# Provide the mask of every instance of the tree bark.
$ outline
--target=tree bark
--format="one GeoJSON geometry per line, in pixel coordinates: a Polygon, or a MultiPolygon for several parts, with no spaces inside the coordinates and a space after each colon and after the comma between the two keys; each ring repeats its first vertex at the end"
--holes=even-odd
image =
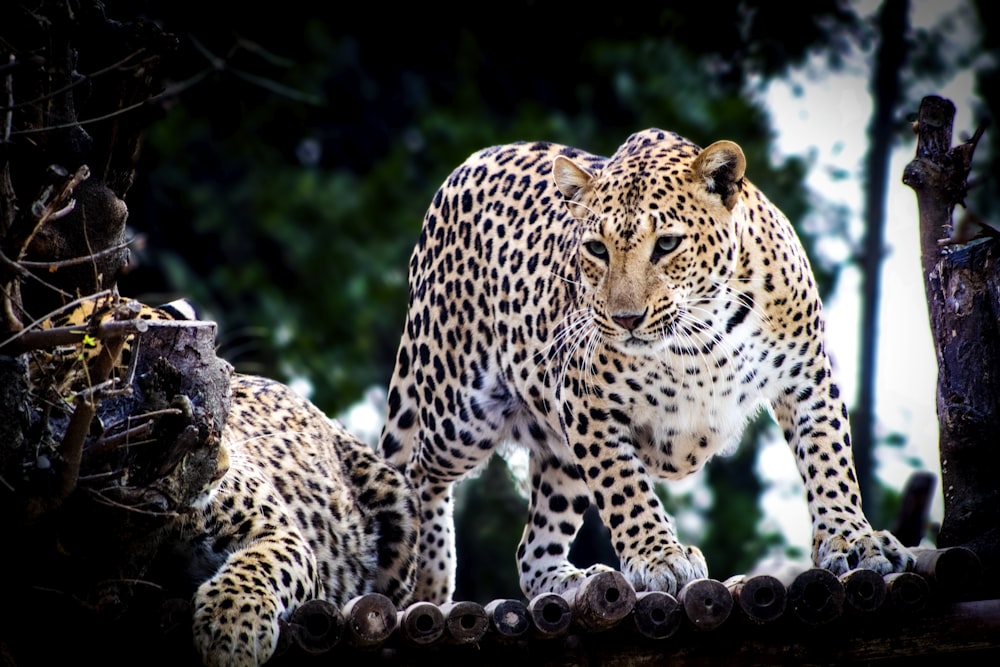
{"type": "Polygon", "coordinates": [[[987,574],[979,594],[994,598],[1000,590],[1000,486],[997,473],[1000,468],[1000,372],[1000,249],[993,237],[966,245],[952,243],[965,240],[970,236],[953,227],[952,214],[956,204],[964,203],[973,153],[981,131],[968,143],[951,147],[955,105],[939,97],[926,97],[921,104],[917,125],[918,139],[915,159],[905,168],[903,181],[916,191],[920,221],[921,256],[929,314],[938,365],[937,406],[944,503],[944,518],[938,538],[939,546],[966,546],[978,555],[987,574]]]}
{"type": "Polygon", "coordinates": [[[157,629],[164,583],[147,577],[178,512],[186,512],[219,472],[221,431],[228,412],[230,366],[215,356],[215,326],[209,323],[136,321],[127,308],[103,325],[76,322],[73,330],[41,331],[40,321],[64,305],[70,308],[84,297],[98,292],[114,305],[116,280],[128,261],[125,203],[143,130],[160,112],[154,101],[163,89],[158,80],[162,60],[178,42],[151,22],[133,17],[108,17],[100,1],[6,3],[0,13],[4,38],[0,43],[0,529],[0,600],[6,609],[0,629],[0,662],[4,667],[69,662],[114,664],[114,654],[144,655],[157,629]],[[80,357],[52,355],[57,346],[76,345],[80,357]],[[38,374],[37,360],[55,360],[52,373],[38,374]],[[81,331],[98,342],[91,356],[81,331]],[[123,348],[128,349],[133,366],[118,361],[123,348]],[[140,621],[139,608],[153,610],[140,621]]]}

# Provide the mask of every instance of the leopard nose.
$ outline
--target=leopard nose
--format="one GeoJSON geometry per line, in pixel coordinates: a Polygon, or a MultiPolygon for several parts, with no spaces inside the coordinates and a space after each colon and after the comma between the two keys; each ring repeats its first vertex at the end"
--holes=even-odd
{"type": "Polygon", "coordinates": [[[622,328],[628,331],[634,331],[640,324],[644,318],[645,313],[632,314],[626,313],[613,315],[611,319],[622,328]]]}

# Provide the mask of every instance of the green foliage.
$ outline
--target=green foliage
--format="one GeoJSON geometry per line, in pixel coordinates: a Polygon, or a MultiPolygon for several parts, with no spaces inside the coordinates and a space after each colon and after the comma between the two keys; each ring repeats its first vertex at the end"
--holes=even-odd
{"type": "MultiPolygon", "coordinates": [[[[303,29],[307,53],[294,67],[274,69],[274,55],[239,63],[285,77],[263,91],[297,89],[307,92],[293,98],[264,93],[244,76],[236,83],[223,76],[216,84],[241,96],[218,102],[238,113],[238,123],[205,109],[211,93],[202,90],[194,103],[179,106],[153,128],[144,154],[152,200],[164,205],[154,221],[155,262],[166,277],[164,289],[190,296],[220,322],[223,350],[239,368],[284,379],[305,378],[315,389],[314,400],[330,413],[343,409],[371,384],[387,384],[405,308],[406,268],[426,204],[447,173],[475,149],[500,142],[545,139],[572,144],[608,155],[632,132],[652,125],[673,129],[704,145],[724,136],[743,143],[753,179],[796,220],[810,209],[809,195],[801,186],[807,165],[793,158],[772,166],[766,115],[760,107],[706,74],[699,58],[664,39],[596,40],[580,45],[578,57],[589,64],[588,76],[576,78],[567,104],[547,107],[531,96],[518,95],[518,105],[496,110],[479,82],[489,76],[479,41],[466,32],[457,42],[448,103],[432,102],[434,82],[429,73],[407,72],[405,94],[410,109],[385,145],[368,146],[374,139],[338,136],[349,129],[324,120],[302,98],[318,97],[308,92],[326,89],[325,106],[334,112],[385,96],[386,78],[363,71],[358,39],[331,35],[323,26],[309,21],[303,29]],[[359,79],[352,92],[362,99],[346,99],[330,82],[348,75],[359,79]]],[[[523,90],[545,86],[543,74],[541,80],[523,82],[523,90]]]]}
{"type": "Polygon", "coordinates": [[[517,484],[506,461],[500,455],[493,455],[479,477],[459,484],[456,490],[455,516],[456,532],[456,548],[460,556],[457,570],[455,599],[479,601],[485,603],[493,599],[521,598],[515,554],[527,515],[527,500],[517,492],[517,484]]]}
{"type": "MultiPolygon", "coordinates": [[[[977,150],[972,175],[980,185],[970,193],[969,204],[970,209],[994,227],[1000,228],[1000,186],[1000,141],[996,140],[998,123],[1000,119],[1000,5],[989,0],[974,0],[974,6],[981,34],[979,42],[973,44],[973,52],[979,57],[975,74],[977,92],[981,98],[981,107],[975,110],[976,121],[991,122],[986,132],[983,142],[977,150]]],[[[964,135],[969,135],[974,128],[956,128],[964,135]]]]}
{"type": "MultiPolygon", "coordinates": [[[[344,407],[373,383],[385,384],[405,306],[406,268],[420,220],[420,207],[409,203],[405,178],[404,155],[398,151],[363,177],[348,170],[324,170],[277,160],[264,169],[248,168],[221,194],[215,181],[186,183],[169,193],[189,206],[193,234],[211,245],[213,256],[207,271],[196,271],[188,262],[191,246],[163,251],[173,289],[191,297],[220,322],[223,355],[233,351],[233,332],[251,329],[250,350],[237,350],[232,360],[242,369],[284,378],[305,377],[316,387],[315,401],[332,412],[344,407]]],[[[178,114],[158,127],[150,140],[176,136],[174,122],[188,128],[200,121],[178,114]]],[[[163,182],[187,167],[168,161],[153,174],[169,170],[163,182]]],[[[163,139],[163,145],[171,145],[183,152],[186,147],[163,139]]]]}

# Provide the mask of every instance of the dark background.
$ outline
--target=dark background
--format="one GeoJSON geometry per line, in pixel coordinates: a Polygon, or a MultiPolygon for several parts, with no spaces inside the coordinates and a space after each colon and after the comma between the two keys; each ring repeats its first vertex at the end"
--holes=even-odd
{"type": "MultiPolygon", "coordinates": [[[[127,200],[131,233],[145,237],[132,269],[119,283],[122,293],[155,304],[184,295],[220,324],[219,351],[239,369],[307,387],[313,400],[330,415],[346,410],[369,388],[387,386],[405,312],[407,263],[427,204],[450,170],[480,147],[517,140],[553,140],[608,155],[633,131],[654,126],[679,132],[702,146],[722,137],[739,142],[747,155],[749,177],[796,223],[812,212],[814,224],[799,232],[810,254],[820,236],[845,233],[848,212],[803,186],[809,157],[774,158],[770,119],[759,94],[767,82],[810,59],[819,77],[860,53],[871,68],[873,101],[888,112],[884,123],[871,129],[893,143],[913,141],[910,123],[922,96],[959,69],[975,69],[981,100],[976,116],[993,118],[1000,86],[997,65],[982,55],[997,52],[998,16],[987,0],[952,3],[982,27],[981,39],[970,42],[946,21],[926,31],[909,27],[910,3],[888,0],[871,16],[857,14],[857,5],[838,2],[778,3],[757,0],[684,3],[621,2],[587,7],[539,0],[498,5],[324,5],[296,0],[254,8],[249,3],[192,3],[118,1],[105,2],[107,15],[129,21],[143,16],[177,38],[176,47],[163,62],[164,92],[143,109],[151,118],[127,200]],[[900,88],[892,91],[875,78],[879,63],[890,62],[900,88]],[[904,18],[889,35],[876,20],[890,9],[904,18]]],[[[497,458],[476,483],[462,485],[457,508],[460,563],[458,599],[484,600],[517,595],[513,554],[526,510],[506,465],[497,458]]],[[[707,528],[699,540],[715,578],[747,570],[761,556],[783,547],[783,537],[758,530],[760,482],[753,476],[754,449],[745,446],[733,457],[712,463],[707,473],[714,500],[703,512],[707,528]]],[[[858,450],[859,475],[868,482],[866,508],[879,528],[890,522],[896,498],[873,482],[871,456],[858,450]]],[[[974,193],[980,212],[993,210],[995,149],[984,139],[982,174],[991,185],[974,193]]],[[[824,293],[835,284],[838,266],[814,261],[824,293]]],[[[17,35],[3,34],[3,12],[29,9],[31,2],[0,10],[0,38],[16,51],[17,35]]],[[[575,552],[580,561],[607,558],[599,538],[589,553],[575,552]]],[[[692,507],[692,498],[681,495],[664,499],[675,510],[692,507]]],[[[82,56],[77,68],[85,74],[107,66],[82,56]]],[[[763,419],[748,430],[747,441],[757,440],[767,422],[763,419]]]]}

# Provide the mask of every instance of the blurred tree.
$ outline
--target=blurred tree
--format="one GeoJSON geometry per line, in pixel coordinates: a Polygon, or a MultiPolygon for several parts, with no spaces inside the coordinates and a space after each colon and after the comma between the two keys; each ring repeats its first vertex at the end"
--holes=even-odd
{"type": "MultiPolygon", "coordinates": [[[[864,233],[856,260],[862,272],[861,317],[858,397],[851,413],[854,452],[866,511],[876,525],[888,526],[899,501],[897,492],[877,483],[875,472],[875,450],[877,446],[901,447],[897,434],[878,436],[876,382],[880,275],[886,249],[884,234],[887,179],[900,177],[889,173],[892,148],[915,140],[910,123],[923,96],[939,89],[958,73],[975,71],[980,84],[979,91],[987,108],[973,111],[984,119],[993,115],[989,107],[991,98],[996,102],[996,88],[988,84],[998,44],[988,16],[994,5],[961,0],[945,5],[912,4],[904,0],[884,0],[869,19],[872,30],[863,32],[863,43],[873,45],[870,84],[873,108],[868,130],[870,142],[864,168],[864,233]]],[[[995,209],[996,187],[977,189],[969,202],[978,212],[995,209]]],[[[996,169],[987,167],[979,171],[995,182],[996,169]]]]}
{"type": "MultiPolygon", "coordinates": [[[[967,66],[974,65],[977,94],[983,106],[975,111],[983,121],[1000,119],[1000,5],[989,0],[974,0],[973,4],[976,12],[982,40],[960,59],[960,64],[967,66]]],[[[972,174],[979,174],[976,183],[977,187],[970,193],[969,207],[994,227],[1000,228],[1000,188],[997,183],[1000,178],[1000,142],[992,140],[998,129],[994,124],[986,133],[982,147],[976,152],[977,162],[972,174]]],[[[973,128],[955,128],[967,136],[973,128]]]]}
{"type": "Polygon", "coordinates": [[[891,154],[899,128],[898,111],[902,95],[901,78],[909,41],[908,20],[909,0],[886,0],[880,8],[877,21],[879,39],[875,54],[870,88],[873,100],[873,112],[868,131],[870,141],[865,168],[864,220],[865,228],[860,260],[862,280],[859,385],[857,402],[851,413],[852,441],[861,495],[870,520],[880,525],[878,492],[874,477],[875,421],[875,375],[878,344],[877,325],[879,315],[881,266],[883,262],[886,195],[891,154]]]}
{"type": "Polygon", "coordinates": [[[474,483],[464,483],[457,488],[455,518],[458,529],[456,535],[456,550],[459,555],[456,577],[456,599],[487,602],[491,600],[521,597],[515,558],[516,547],[521,536],[528,505],[526,499],[515,491],[518,483],[503,457],[493,456],[474,483]]]}

